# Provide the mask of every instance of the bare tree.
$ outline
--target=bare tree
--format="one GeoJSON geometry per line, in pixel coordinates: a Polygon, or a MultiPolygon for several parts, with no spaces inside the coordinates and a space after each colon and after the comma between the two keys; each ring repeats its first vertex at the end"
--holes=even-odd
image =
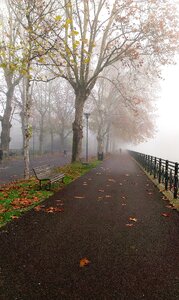
{"type": "Polygon", "coordinates": [[[52,32],[51,28],[54,28],[54,31],[58,26],[58,21],[56,18],[56,1],[30,0],[9,0],[12,9],[14,14],[20,25],[20,28],[18,37],[21,42],[21,64],[19,68],[21,67],[21,73],[23,74],[25,82],[24,99],[24,161],[25,165],[24,174],[25,178],[29,178],[30,173],[29,170],[29,145],[30,139],[32,135],[32,127],[30,123],[31,111],[32,106],[31,83],[33,81],[35,72],[35,65],[43,63],[47,54],[54,49],[56,44],[56,40],[52,32]]]}
{"type": "Polygon", "coordinates": [[[118,73],[119,64],[117,67],[113,68],[112,67],[102,73],[101,77],[98,81],[91,95],[94,105],[91,127],[97,134],[98,152],[104,152],[104,146],[106,140],[106,152],[108,152],[109,144],[109,139],[113,133],[113,138],[117,137],[118,139],[128,141],[134,141],[136,142],[151,136],[154,129],[154,111],[153,100],[156,99],[156,91],[157,79],[156,77],[150,78],[145,71],[148,67],[146,66],[141,73],[137,72],[133,67],[133,72],[123,69],[123,72],[118,73]]]}
{"type": "Polygon", "coordinates": [[[18,58],[18,35],[19,25],[17,21],[12,16],[12,12],[11,7],[7,5],[6,15],[1,14],[1,25],[0,30],[1,28],[0,49],[0,65],[3,71],[5,83],[4,89],[1,90],[4,94],[6,98],[3,113],[0,117],[1,125],[2,128],[1,133],[1,145],[3,152],[9,155],[10,134],[12,114],[13,110],[13,102],[14,92],[16,87],[19,83],[22,78],[22,74],[17,70],[18,58]]]}
{"type": "Polygon", "coordinates": [[[63,25],[63,30],[58,37],[60,47],[57,53],[57,57],[51,57],[53,63],[59,70],[55,72],[70,82],[76,94],[75,107],[75,119],[73,125],[73,138],[72,161],[78,160],[81,152],[82,136],[82,118],[84,105],[94,86],[99,75],[103,69],[118,61],[122,62],[124,66],[131,62],[136,61],[136,65],[140,66],[144,61],[146,56],[149,56],[153,65],[157,66],[168,63],[178,46],[178,32],[177,28],[178,20],[176,16],[177,12],[176,7],[168,0],[151,0],[145,1],[131,0],[127,1],[117,0],[110,1],[102,0],[93,0],[89,1],[83,0],[65,0],[59,2],[64,4],[62,17],[63,25]]]}

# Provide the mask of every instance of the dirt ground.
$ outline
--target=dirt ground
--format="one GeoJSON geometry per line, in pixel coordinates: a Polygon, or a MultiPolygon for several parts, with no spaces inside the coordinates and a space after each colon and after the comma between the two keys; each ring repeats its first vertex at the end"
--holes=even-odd
{"type": "Polygon", "coordinates": [[[61,190],[45,202],[45,207],[63,207],[65,211],[54,213],[47,213],[42,210],[37,211],[33,210],[28,212],[19,219],[4,227],[0,231],[0,289],[1,293],[0,299],[7,300],[43,299],[51,300],[60,299],[75,300],[79,299],[90,300],[138,300],[142,299],[151,300],[179,300],[179,214],[169,206],[169,203],[138,166],[128,155],[120,155],[106,160],[98,167],[61,190]],[[80,261],[85,257],[89,262],[86,267],[80,266],[80,261]]]}

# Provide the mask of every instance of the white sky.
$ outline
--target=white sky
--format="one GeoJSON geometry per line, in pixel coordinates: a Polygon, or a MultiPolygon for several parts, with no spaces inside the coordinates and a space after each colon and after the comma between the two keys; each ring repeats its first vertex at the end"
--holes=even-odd
{"type": "Polygon", "coordinates": [[[158,129],[155,138],[145,143],[133,148],[136,151],[140,151],[147,154],[155,155],[162,158],[167,159],[174,161],[179,161],[179,61],[178,64],[174,66],[169,66],[165,67],[163,74],[165,80],[161,82],[161,91],[159,100],[157,102],[158,110],[158,114],[157,125],[158,129]]]}

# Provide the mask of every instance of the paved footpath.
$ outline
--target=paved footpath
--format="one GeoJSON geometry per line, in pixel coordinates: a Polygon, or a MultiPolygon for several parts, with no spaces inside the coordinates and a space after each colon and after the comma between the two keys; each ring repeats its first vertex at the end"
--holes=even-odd
{"type": "Polygon", "coordinates": [[[154,300],[168,300],[179,299],[179,214],[167,206],[168,202],[133,160],[127,154],[105,160],[100,166],[63,189],[45,203],[45,207],[61,207],[64,202],[64,212],[48,213],[41,211],[31,211],[0,230],[0,299],[11,300],[16,299],[21,300],[25,299],[34,300],[72,299],[106,300],[110,299],[127,300],[141,299],[154,300]],[[88,266],[80,267],[81,258],[87,258],[90,262],[88,266]]]}

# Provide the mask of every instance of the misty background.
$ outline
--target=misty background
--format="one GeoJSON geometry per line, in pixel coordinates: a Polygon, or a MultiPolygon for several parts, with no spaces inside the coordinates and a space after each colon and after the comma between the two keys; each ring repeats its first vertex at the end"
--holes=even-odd
{"type": "MultiPolygon", "coordinates": [[[[138,145],[131,144],[125,145],[118,144],[118,147],[122,147],[127,148],[144,153],[170,160],[175,161],[179,161],[179,84],[178,80],[179,76],[179,64],[164,67],[162,77],[164,78],[160,80],[160,91],[158,91],[158,98],[156,101],[156,130],[154,138],[149,139],[145,142],[138,145]]],[[[22,136],[19,121],[13,120],[13,125],[11,129],[11,133],[12,139],[10,145],[11,149],[22,149],[22,136]]],[[[96,136],[89,130],[89,151],[91,154],[95,154],[97,150],[96,136]]],[[[85,119],[84,121],[84,126],[83,130],[84,134],[83,145],[83,153],[85,150],[85,119]]],[[[35,140],[36,144],[39,141],[35,140]]]]}
{"type": "Polygon", "coordinates": [[[179,66],[177,63],[176,65],[166,66],[163,71],[163,80],[160,81],[161,89],[159,92],[159,96],[156,102],[157,115],[156,122],[156,131],[154,139],[150,139],[146,142],[136,146],[132,145],[128,146],[135,151],[137,151],[170,160],[179,162],[179,80],[178,82],[179,74],[179,66]]]}

